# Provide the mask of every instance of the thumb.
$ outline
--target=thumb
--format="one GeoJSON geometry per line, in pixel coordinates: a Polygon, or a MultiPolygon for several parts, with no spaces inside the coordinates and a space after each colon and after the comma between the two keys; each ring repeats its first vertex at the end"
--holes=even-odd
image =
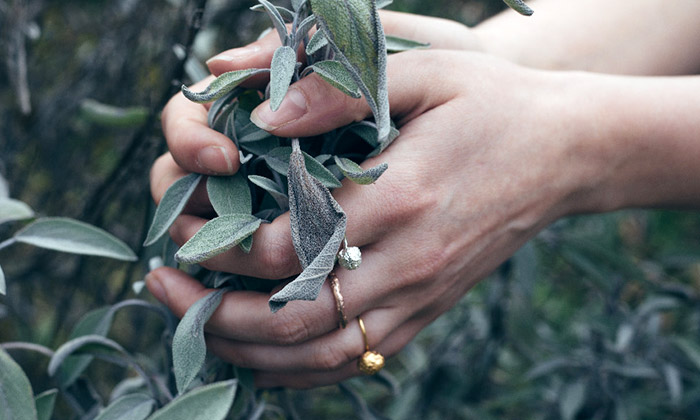
{"type": "MultiPolygon", "coordinates": [[[[259,127],[280,137],[301,137],[317,135],[348,124],[354,121],[360,121],[371,115],[371,111],[365,99],[349,97],[323,80],[315,73],[294,83],[290,88],[277,111],[271,111],[269,100],[254,109],[251,115],[251,121],[259,127]]],[[[412,51],[389,56],[387,71],[389,98],[392,117],[403,120],[399,125],[428,110],[445,102],[455,95],[446,88],[447,83],[435,83],[433,64],[440,62],[434,51],[412,51]]]]}

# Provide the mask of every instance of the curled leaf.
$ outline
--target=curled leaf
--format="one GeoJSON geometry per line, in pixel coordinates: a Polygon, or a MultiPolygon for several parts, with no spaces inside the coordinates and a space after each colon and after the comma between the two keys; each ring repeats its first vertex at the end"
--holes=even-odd
{"type": "Polygon", "coordinates": [[[242,242],[246,238],[251,235],[259,228],[261,220],[256,217],[249,214],[227,214],[213,219],[208,222],[191,238],[179,249],[175,256],[177,261],[188,264],[199,263],[228,250],[242,242]]]}
{"type": "Polygon", "coordinates": [[[351,160],[344,158],[340,158],[336,156],[335,161],[342,173],[348,178],[357,184],[366,185],[374,183],[386,170],[388,166],[386,162],[366,170],[362,169],[358,164],[351,160]]]}
{"type": "Polygon", "coordinates": [[[338,250],[345,236],[347,217],[327,188],[308,172],[301,151],[296,147],[291,154],[288,179],[289,183],[290,215],[292,238],[295,249],[303,270],[299,276],[270,298],[269,303],[271,310],[275,312],[280,309],[288,302],[294,300],[315,300],[325,279],[333,268],[338,250]]]}
{"type": "Polygon", "coordinates": [[[290,46],[281,46],[275,50],[271,63],[270,78],[270,106],[273,111],[279,109],[283,99],[287,92],[293,76],[296,64],[296,53],[290,46]]]}
{"type": "Polygon", "coordinates": [[[193,173],[181,178],[171,185],[165,193],[156,209],[155,214],[143,246],[148,246],[154,243],[167,232],[168,229],[179,215],[194,191],[201,179],[201,175],[193,173]]]}
{"type": "Polygon", "coordinates": [[[220,304],[223,296],[227,289],[219,289],[210,293],[193,304],[187,311],[181,320],[174,335],[172,344],[174,372],[178,391],[181,395],[185,392],[203,366],[206,356],[206,345],[204,335],[204,325],[211,317],[220,304]]]}
{"type": "Polygon", "coordinates": [[[332,60],[326,60],[313,64],[311,67],[319,76],[333,86],[349,96],[356,98],[360,98],[361,96],[360,89],[350,73],[340,62],[332,60]]]}
{"type": "Polygon", "coordinates": [[[245,69],[224,73],[219,76],[202,92],[193,92],[187,87],[183,85],[182,90],[183,94],[191,101],[199,103],[205,103],[217,100],[227,94],[244,81],[254,75],[270,71],[267,69],[245,69]]]}
{"type": "Polygon", "coordinates": [[[127,261],[135,261],[137,258],[133,251],[124,242],[105,231],[94,226],[76,220],[65,218],[42,218],[36,220],[19,231],[13,236],[16,241],[47,249],[76,254],[107,257],[127,261]]]}
{"type": "Polygon", "coordinates": [[[519,13],[523,15],[528,16],[532,15],[535,12],[521,0],[503,0],[508,6],[519,13]]]}

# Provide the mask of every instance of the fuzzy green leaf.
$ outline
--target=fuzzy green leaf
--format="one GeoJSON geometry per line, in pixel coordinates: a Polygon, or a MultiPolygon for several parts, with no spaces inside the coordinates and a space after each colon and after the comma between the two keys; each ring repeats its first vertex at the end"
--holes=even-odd
{"type": "Polygon", "coordinates": [[[79,352],[89,352],[94,354],[123,355],[127,355],[127,352],[119,344],[112,340],[102,336],[94,335],[85,335],[69,341],[60,346],[53,355],[48,366],[48,372],[50,376],[53,376],[64,361],[73,354],[79,352]]]}
{"type": "Polygon", "coordinates": [[[270,106],[273,111],[278,110],[287,92],[293,76],[296,64],[296,53],[290,46],[281,46],[275,50],[271,63],[270,78],[270,106]]]}
{"type": "Polygon", "coordinates": [[[183,394],[188,388],[203,366],[206,356],[206,345],[204,335],[204,326],[221,303],[222,298],[227,289],[220,289],[212,292],[195,302],[187,311],[179,323],[173,338],[172,348],[174,373],[179,394],[183,394]]]}
{"type": "Polygon", "coordinates": [[[528,16],[532,15],[535,12],[521,0],[504,0],[505,3],[511,8],[523,15],[528,16]]]}
{"type": "Polygon", "coordinates": [[[312,55],[324,47],[328,45],[328,40],[325,36],[322,31],[316,31],[312,36],[306,46],[305,51],[308,56],[312,55]]]}
{"type": "Polygon", "coordinates": [[[231,408],[234,398],[238,381],[234,380],[219,382],[198,388],[178,397],[164,407],[153,414],[148,420],[223,420],[231,408]]]}
{"type": "Polygon", "coordinates": [[[272,180],[268,178],[262,176],[254,175],[249,175],[248,178],[252,183],[258,186],[264,190],[269,193],[282,209],[287,209],[288,207],[289,199],[286,193],[272,180]]]}
{"type": "MultiPolygon", "coordinates": [[[[318,179],[323,185],[329,188],[337,188],[342,185],[332,172],[311,156],[302,151],[307,170],[311,175],[318,179]]],[[[284,146],[274,149],[263,157],[269,167],[277,173],[287,176],[289,169],[290,155],[292,151],[291,147],[284,146]]]]}
{"type": "Polygon", "coordinates": [[[430,43],[423,43],[408,39],[395,36],[386,35],[386,46],[387,52],[393,52],[391,53],[407,51],[414,49],[421,49],[430,47],[430,43]]]}
{"type": "MultiPolygon", "coordinates": [[[[279,14],[286,23],[291,23],[294,19],[294,13],[288,9],[284,7],[280,6],[274,6],[279,14]]],[[[265,8],[262,4],[251,6],[249,10],[266,13],[267,12],[265,8]]]]}
{"type": "Polygon", "coordinates": [[[310,0],[313,12],[317,18],[317,26],[323,31],[331,46],[335,50],[338,60],[349,70],[365,97],[374,115],[378,129],[380,144],[386,143],[390,130],[390,119],[386,72],[386,53],[385,38],[374,0],[340,0],[336,1],[316,0],[310,0]]]}
{"type": "Polygon", "coordinates": [[[144,420],[150,415],[156,403],[152,397],[146,394],[130,394],[119,398],[112,402],[109,406],[102,410],[95,420],[144,420]]]}
{"type": "Polygon", "coordinates": [[[37,412],[37,420],[50,420],[53,414],[54,409],[57,395],[59,390],[55,389],[52,389],[44,392],[40,394],[35,397],[35,404],[37,412]]]}
{"type": "Polygon", "coordinates": [[[295,34],[298,43],[300,43],[302,39],[306,36],[311,29],[316,23],[316,18],[313,14],[304,19],[300,24],[299,22],[298,28],[295,34]]]}
{"type": "Polygon", "coordinates": [[[340,158],[334,157],[336,163],[343,174],[357,184],[366,185],[374,183],[386,170],[388,166],[386,162],[366,170],[362,169],[358,164],[351,160],[344,158],[340,158]]]}
{"type": "Polygon", "coordinates": [[[346,215],[332,196],[329,190],[307,171],[304,157],[297,147],[292,153],[289,168],[290,219],[293,244],[303,270],[299,276],[270,298],[269,303],[271,310],[275,312],[283,307],[287,302],[295,300],[315,300],[327,276],[333,268],[339,247],[344,238],[347,221],[346,215]]]}
{"type": "Polygon", "coordinates": [[[37,420],[37,415],[31,385],[27,377],[21,368],[4,350],[0,348],[0,420],[37,420]]]}
{"type": "Polygon", "coordinates": [[[202,177],[201,175],[193,173],[181,178],[171,185],[165,193],[156,209],[155,214],[147,235],[144,246],[152,245],[166,233],[168,229],[179,215],[194,191],[202,177]]]}
{"type": "Polygon", "coordinates": [[[218,177],[210,176],[207,181],[207,190],[209,198],[214,209],[219,216],[239,213],[250,214],[252,209],[250,189],[246,180],[242,174],[237,173],[233,175],[225,177],[218,177]]]}
{"type": "Polygon", "coordinates": [[[124,242],[105,231],[96,227],[76,220],[65,218],[39,218],[13,235],[16,241],[33,245],[39,247],[64,252],[84,255],[101,256],[127,261],[134,261],[138,258],[131,249],[124,242]]]}
{"type": "Polygon", "coordinates": [[[247,254],[251,251],[253,244],[253,235],[250,235],[239,243],[239,246],[242,251],[247,254]]]}
{"type": "Polygon", "coordinates": [[[201,262],[226,251],[237,245],[246,238],[251,235],[259,228],[261,220],[249,214],[228,214],[213,219],[208,222],[191,238],[179,249],[175,256],[176,260],[183,263],[191,264],[201,262]]]}
{"type": "Polygon", "coordinates": [[[268,69],[245,69],[224,73],[217,77],[206,89],[201,92],[193,92],[187,87],[183,85],[182,90],[183,94],[191,101],[199,103],[205,103],[217,100],[231,91],[241,83],[254,75],[270,71],[268,69]]]}
{"type": "Polygon", "coordinates": [[[360,89],[350,73],[340,62],[332,60],[317,62],[311,66],[316,73],[324,80],[347,95],[356,98],[360,98],[361,96],[360,89]]]}
{"type": "Polygon", "coordinates": [[[265,8],[265,10],[272,21],[273,25],[277,31],[280,38],[282,44],[286,45],[289,39],[289,37],[285,23],[284,19],[276,7],[266,0],[258,0],[261,5],[265,8]]]}
{"type": "Polygon", "coordinates": [[[34,212],[28,205],[21,201],[9,198],[0,198],[0,224],[10,221],[26,220],[35,216],[34,212]]]}

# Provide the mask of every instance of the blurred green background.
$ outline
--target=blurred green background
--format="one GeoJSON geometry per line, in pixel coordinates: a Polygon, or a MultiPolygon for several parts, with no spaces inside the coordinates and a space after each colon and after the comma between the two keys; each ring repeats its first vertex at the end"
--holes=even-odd
{"type": "MultiPolygon", "coordinates": [[[[530,419],[700,419],[700,214],[687,212],[628,211],[600,216],[584,216],[562,220],[537,237],[389,362],[388,375],[379,379],[355,378],[342,386],[288,393],[268,392],[260,396],[270,401],[261,418],[530,419]]],[[[57,348],[85,312],[135,296],[131,284],[144,278],[149,254],[140,248],[153,209],[148,190],[149,164],[166,149],[158,121],[160,109],[181,84],[202,70],[201,62],[218,51],[252,41],[267,25],[266,16],[247,10],[255,1],[229,0],[190,1],[182,0],[0,0],[0,173],[11,196],[23,200],[42,215],[73,217],[102,226],[140,251],[142,262],[130,265],[96,258],[79,258],[18,245],[0,252],[0,261],[8,279],[8,296],[0,296],[0,342],[27,341],[57,348]],[[200,20],[192,21],[200,6],[207,5],[200,20]],[[182,54],[191,49],[192,57],[183,66],[182,54]],[[95,101],[118,109],[101,110],[95,101]]],[[[396,0],[390,9],[447,17],[472,25],[503,9],[502,1],[396,0]]],[[[110,335],[130,350],[148,355],[159,341],[150,334],[163,326],[140,315],[121,313],[110,335]]],[[[55,386],[45,372],[47,360],[30,354],[12,353],[29,374],[36,393],[55,386]]],[[[126,373],[96,362],[85,374],[99,378],[95,392],[104,396],[126,373]]],[[[0,224],[0,240],[13,232],[17,225],[0,224]]],[[[60,400],[57,419],[70,413],[60,400]]]]}

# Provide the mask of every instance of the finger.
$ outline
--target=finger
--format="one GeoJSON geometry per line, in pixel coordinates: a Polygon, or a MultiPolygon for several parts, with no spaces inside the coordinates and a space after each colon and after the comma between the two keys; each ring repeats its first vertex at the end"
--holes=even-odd
{"type": "MultiPolygon", "coordinates": [[[[155,161],[151,169],[150,176],[150,183],[152,196],[156,204],[159,204],[167,190],[172,184],[189,173],[181,168],[174,160],[170,153],[166,153],[155,161]]],[[[206,216],[211,215],[213,211],[212,207],[208,198],[205,182],[200,182],[183,210],[183,214],[206,216]]]]}
{"type": "MultiPolygon", "coordinates": [[[[276,313],[272,313],[268,305],[269,294],[247,291],[233,291],[225,294],[219,307],[207,324],[207,331],[224,338],[240,341],[273,344],[289,346],[298,344],[325,334],[337,328],[339,320],[334,296],[329,287],[324,285],[315,301],[293,301],[276,313]]],[[[371,281],[390,271],[384,270],[381,254],[369,255],[363,263],[362,273],[337,270],[345,303],[345,311],[349,320],[371,308],[382,308],[381,298],[389,293],[392,288],[396,287],[393,282],[380,283],[371,281]]],[[[147,285],[152,294],[171,309],[176,316],[182,317],[189,307],[212,290],[204,287],[200,282],[183,272],[163,266],[147,275],[147,285]]]]}
{"type": "MultiPolygon", "coordinates": [[[[168,143],[168,147],[174,159],[180,167],[186,171],[215,175],[230,175],[235,173],[240,166],[239,153],[233,142],[226,136],[208,127],[207,110],[203,105],[189,101],[182,93],[178,93],[168,103],[162,112],[162,124],[164,133],[168,143]]],[[[193,90],[202,90],[212,79],[207,79],[193,86],[193,90]]]]}
{"type": "Polygon", "coordinates": [[[465,25],[456,21],[447,19],[385,10],[379,11],[385,34],[409,39],[424,43],[429,43],[432,49],[481,50],[480,42],[476,35],[465,25]]]}
{"type": "MultiPolygon", "coordinates": [[[[315,73],[293,84],[290,88],[277,111],[272,111],[268,100],[254,109],[250,119],[261,128],[281,137],[303,137],[317,135],[365,118],[371,114],[367,101],[361,98],[351,98],[324,81],[315,73]]],[[[435,72],[441,68],[448,68],[455,65],[449,62],[449,54],[436,54],[432,51],[411,51],[389,57],[387,71],[390,106],[393,117],[399,119],[410,118],[449,100],[455,95],[450,82],[435,83],[435,72]]]]}

